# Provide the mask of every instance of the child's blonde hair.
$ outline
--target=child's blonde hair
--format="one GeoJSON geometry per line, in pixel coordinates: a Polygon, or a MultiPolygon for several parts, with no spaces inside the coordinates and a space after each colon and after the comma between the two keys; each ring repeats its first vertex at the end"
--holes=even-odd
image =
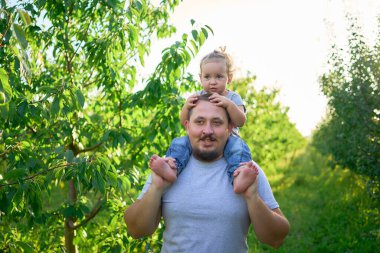
{"type": "Polygon", "coordinates": [[[233,70],[233,62],[231,56],[227,53],[226,52],[226,47],[221,47],[218,49],[216,49],[212,52],[208,54],[203,57],[200,63],[200,73],[202,73],[202,68],[204,64],[211,62],[214,60],[224,60],[226,64],[228,77],[233,75],[234,68],[233,70]]]}

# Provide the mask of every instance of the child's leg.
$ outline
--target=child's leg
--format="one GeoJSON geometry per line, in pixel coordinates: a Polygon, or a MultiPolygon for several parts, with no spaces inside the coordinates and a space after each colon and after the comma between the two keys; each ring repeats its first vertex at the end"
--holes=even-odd
{"type": "Polygon", "coordinates": [[[173,139],[173,140],[165,156],[168,157],[174,158],[176,163],[177,175],[179,175],[185,167],[187,164],[190,158],[192,151],[190,142],[188,136],[184,136],[173,139]]]}
{"type": "Polygon", "coordinates": [[[177,175],[176,169],[171,168],[169,164],[165,159],[160,157],[157,155],[153,155],[150,159],[149,164],[151,169],[160,176],[164,178],[166,180],[170,182],[174,182],[176,179],[176,173],[177,175]]]}
{"type": "MultiPolygon", "coordinates": [[[[252,160],[250,150],[248,146],[241,138],[234,135],[231,135],[228,139],[224,151],[224,156],[228,164],[228,168],[227,173],[232,184],[233,181],[235,193],[236,190],[240,192],[242,188],[246,187],[246,180],[241,180],[245,173],[241,173],[235,178],[233,174],[238,167],[240,167],[240,163],[245,162],[251,162],[252,160]]],[[[248,178],[253,179],[252,184],[255,180],[251,177],[248,178]]]]}
{"type": "Polygon", "coordinates": [[[228,164],[228,168],[227,172],[232,184],[233,178],[233,174],[235,170],[239,167],[240,167],[240,163],[252,161],[252,159],[249,147],[247,145],[241,138],[234,135],[230,135],[226,144],[224,151],[224,157],[226,160],[228,164]]]}

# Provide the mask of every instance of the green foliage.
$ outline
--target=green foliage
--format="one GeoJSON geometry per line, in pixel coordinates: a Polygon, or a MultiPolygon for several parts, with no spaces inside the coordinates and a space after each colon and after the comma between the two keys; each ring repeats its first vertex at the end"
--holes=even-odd
{"type": "Polygon", "coordinates": [[[370,195],[380,200],[380,90],[379,82],[380,78],[380,35],[377,39],[377,44],[372,48],[366,44],[363,37],[360,33],[360,28],[355,25],[355,20],[351,20],[352,25],[350,29],[351,35],[348,43],[349,47],[347,52],[335,48],[330,59],[330,70],[322,76],[320,81],[322,89],[328,99],[329,113],[326,119],[320,126],[318,130],[313,137],[315,145],[323,154],[332,154],[331,164],[333,167],[338,164],[355,172],[369,177],[368,186],[370,195]]]}
{"type": "Polygon", "coordinates": [[[1,251],[34,251],[53,252],[62,251],[66,242],[66,251],[71,252],[79,245],[81,251],[121,252],[127,250],[131,239],[127,236],[122,214],[141,188],[141,179],[146,177],[148,158],[154,153],[164,153],[172,138],[182,133],[178,115],[184,101],[181,95],[184,91],[192,91],[196,87],[193,77],[184,71],[212,30],[208,27],[194,27],[193,36],[184,34],[181,41],[176,42],[162,52],[162,59],[153,73],[144,83],[140,83],[137,69],[143,65],[153,37],[163,38],[171,35],[176,29],[168,23],[170,13],[180,2],[175,0],[163,1],[154,5],[148,1],[97,0],[93,1],[24,1],[13,6],[1,0],[0,21],[0,31],[6,31],[1,39],[0,59],[0,229],[1,251]]]}
{"type": "Polygon", "coordinates": [[[258,242],[251,230],[248,240],[250,251],[255,253],[266,252],[322,252],[358,252],[369,253],[380,247],[380,214],[376,202],[370,199],[365,188],[365,177],[348,170],[329,170],[328,158],[317,151],[313,146],[309,145],[304,149],[299,150],[292,161],[281,166],[275,175],[269,177],[273,191],[282,211],[290,222],[291,228],[290,233],[282,246],[278,249],[272,249],[258,242]]]}
{"type": "Polygon", "coordinates": [[[244,78],[233,82],[233,89],[237,91],[245,101],[247,113],[247,122],[241,129],[241,135],[251,149],[253,159],[263,168],[268,172],[275,173],[276,169],[276,162],[280,161],[289,153],[294,152],[305,144],[305,139],[296,128],[294,124],[290,122],[287,113],[288,109],[282,106],[277,100],[279,90],[270,90],[267,88],[257,91],[253,86],[255,77],[248,74],[247,78],[244,78]]]}

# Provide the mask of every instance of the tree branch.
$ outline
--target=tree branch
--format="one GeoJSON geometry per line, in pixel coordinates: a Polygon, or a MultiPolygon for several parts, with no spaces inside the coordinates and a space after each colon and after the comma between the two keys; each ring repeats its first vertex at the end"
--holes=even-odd
{"type": "MultiPolygon", "coordinates": [[[[81,41],[77,48],[71,57],[70,56],[69,63],[71,64],[79,49],[82,45],[83,41],[81,41]]],[[[86,35],[88,31],[91,24],[91,23],[90,21],[86,29],[85,33],[86,35]]]]}
{"type": "Polygon", "coordinates": [[[11,151],[13,147],[9,149],[4,151],[3,153],[0,153],[0,158],[4,157],[6,155],[11,152],[11,151]]]}
{"type": "Polygon", "coordinates": [[[101,143],[98,143],[91,147],[80,150],[77,151],[77,154],[83,153],[95,150],[97,148],[103,144],[103,142],[99,142],[101,143]]]}
{"type": "Polygon", "coordinates": [[[83,226],[96,216],[98,214],[102,207],[102,200],[103,199],[99,198],[97,203],[91,211],[90,213],[86,214],[86,218],[81,222],[77,225],[72,224],[68,224],[70,225],[72,229],[77,229],[83,226]]]}
{"type": "Polygon", "coordinates": [[[11,21],[12,15],[9,13],[4,9],[0,10],[5,13],[8,17],[7,26],[4,33],[2,33],[4,34],[0,33],[2,36],[0,42],[0,47],[4,47],[4,44],[2,44],[2,40],[4,39],[4,41],[7,34],[9,28],[11,24],[11,21]]]}
{"type": "MultiPolygon", "coordinates": [[[[36,177],[42,174],[48,173],[48,172],[61,167],[67,167],[78,164],[76,163],[66,163],[68,164],[63,164],[52,167],[37,173],[31,176],[26,177],[20,180],[22,181],[31,180],[36,177]]],[[[18,182],[10,182],[12,183],[0,184],[0,188],[7,186],[18,184],[18,182]]]]}

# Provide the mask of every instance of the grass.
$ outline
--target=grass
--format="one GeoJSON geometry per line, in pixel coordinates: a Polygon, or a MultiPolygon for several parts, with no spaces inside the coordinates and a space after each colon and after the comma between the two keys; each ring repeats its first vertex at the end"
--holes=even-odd
{"type": "Polygon", "coordinates": [[[276,250],[258,243],[251,230],[248,241],[250,252],[358,252],[375,252],[380,249],[380,214],[375,202],[370,200],[365,188],[365,180],[349,171],[340,168],[334,169],[329,168],[327,164],[327,158],[322,156],[309,146],[293,160],[289,165],[279,169],[276,174],[269,174],[268,177],[276,198],[280,205],[281,209],[288,219],[291,225],[291,231],[282,247],[276,250]]]}

